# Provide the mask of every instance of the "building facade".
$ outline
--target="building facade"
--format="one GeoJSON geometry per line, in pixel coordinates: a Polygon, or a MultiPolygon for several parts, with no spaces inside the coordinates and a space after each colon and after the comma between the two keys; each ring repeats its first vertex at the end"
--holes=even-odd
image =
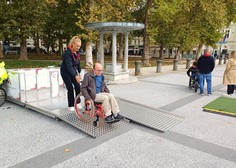
{"type": "Polygon", "coordinates": [[[231,23],[229,27],[225,28],[222,30],[224,34],[222,38],[218,43],[217,41],[217,50],[216,48],[215,52],[216,50],[219,55],[222,53],[223,55],[227,53],[229,53],[234,50],[236,50],[236,23],[231,23]]]}

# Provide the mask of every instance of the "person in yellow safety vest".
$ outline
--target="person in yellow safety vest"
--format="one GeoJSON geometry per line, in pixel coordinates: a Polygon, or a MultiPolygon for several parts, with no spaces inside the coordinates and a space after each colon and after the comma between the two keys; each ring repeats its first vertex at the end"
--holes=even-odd
{"type": "Polygon", "coordinates": [[[0,85],[2,85],[4,81],[8,79],[8,74],[5,68],[5,64],[6,63],[2,62],[0,64],[0,85]]]}

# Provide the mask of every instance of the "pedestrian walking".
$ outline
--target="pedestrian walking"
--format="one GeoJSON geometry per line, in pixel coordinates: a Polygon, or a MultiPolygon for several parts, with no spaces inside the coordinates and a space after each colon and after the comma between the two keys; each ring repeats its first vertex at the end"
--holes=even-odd
{"type": "Polygon", "coordinates": [[[223,84],[226,84],[227,86],[227,95],[231,97],[234,92],[235,87],[236,83],[236,51],[232,51],[230,55],[230,60],[229,58],[227,65],[226,63],[226,68],[224,72],[223,79],[223,84]]]}

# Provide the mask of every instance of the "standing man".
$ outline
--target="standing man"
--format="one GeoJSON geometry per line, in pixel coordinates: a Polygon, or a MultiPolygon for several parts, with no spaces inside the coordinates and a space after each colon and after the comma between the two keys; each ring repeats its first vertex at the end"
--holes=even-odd
{"type": "Polygon", "coordinates": [[[105,114],[105,122],[110,123],[114,122],[115,121],[123,119],[124,117],[119,114],[120,110],[115,98],[110,92],[106,85],[104,81],[104,77],[102,73],[103,69],[102,70],[102,66],[100,63],[96,63],[93,65],[93,69],[92,71],[85,74],[82,83],[81,87],[81,91],[86,101],[90,101],[92,100],[95,102],[102,102],[102,106],[104,110],[105,114]]]}
{"type": "Polygon", "coordinates": [[[213,57],[212,57],[209,49],[205,49],[204,51],[204,55],[203,55],[199,58],[197,62],[197,66],[199,70],[200,75],[200,95],[204,95],[204,84],[206,78],[207,87],[207,90],[208,96],[212,95],[212,72],[215,66],[215,62],[213,57]]]}

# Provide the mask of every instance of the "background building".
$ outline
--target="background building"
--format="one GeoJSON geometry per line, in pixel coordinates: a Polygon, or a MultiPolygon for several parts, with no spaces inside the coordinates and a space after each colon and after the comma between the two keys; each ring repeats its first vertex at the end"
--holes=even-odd
{"type": "Polygon", "coordinates": [[[224,54],[229,53],[233,50],[236,50],[236,23],[231,23],[229,27],[222,30],[224,34],[221,40],[222,41],[217,42],[217,48],[216,50],[219,56],[222,52],[222,55],[226,55],[224,54]]]}

